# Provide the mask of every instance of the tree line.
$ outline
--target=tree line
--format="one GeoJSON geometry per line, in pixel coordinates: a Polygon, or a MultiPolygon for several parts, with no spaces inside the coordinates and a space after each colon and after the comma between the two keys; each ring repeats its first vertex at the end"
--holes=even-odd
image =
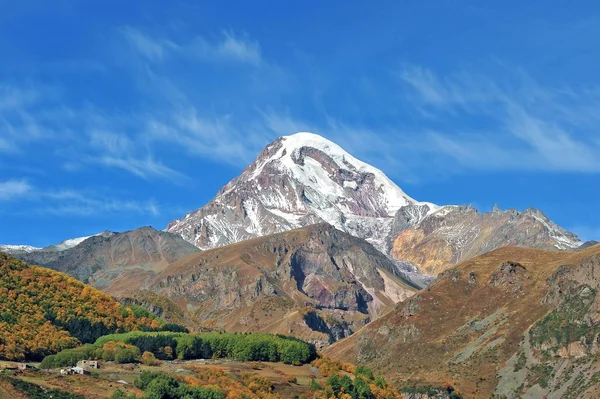
{"type": "Polygon", "coordinates": [[[210,332],[193,334],[185,333],[161,332],[134,332],[119,334],[111,334],[98,338],[94,344],[90,344],[74,349],[64,350],[55,355],[46,356],[41,364],[42,368],[70,367],[80,360],[91,359],[96,359],[120,363],[151,362],[155,359],[164,360],[171,360],[177,358],[183,360],[196,359],[229,358],[241,361],[258,361],[281,362],[298,365],[307,363],[316,358],[316,349],[313,345],[292,337],[278,335],[251,333],[247,334],[210,332]]]}

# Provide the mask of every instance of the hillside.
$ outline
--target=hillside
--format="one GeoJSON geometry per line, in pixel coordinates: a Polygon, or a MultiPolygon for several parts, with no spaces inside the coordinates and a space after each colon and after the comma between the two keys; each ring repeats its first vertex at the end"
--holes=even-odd
{"type": "Polygon", "coordinates": [[[117,331],[128,331],[142,326],[158,327],[159,321],[144,317],[136,317],[131,309],[122,307],[108,295],[86,285],[64,274],[43,268],[31,266],[4,253],[0,253],[0,358],[8,360],[38,359],[66,348],[78,346],[81,342],[94,340],[100,335],[117,331]]]}
{"type": "Polygon", "coordinates": [[[388,376],[399,386],[436,384],[442,381],[452,381],[460,391],[474,397],[487,398],[494,392],[512,397],[542,397],[545,393],[549,398],[570,397],[598,397],[589,392],[600,375],[600,365],[596,359],[599,326],[597,289],[600,284],[600,245],[574,252],[565,252],[507,247],[498,249],[465,262],[441,274],[430,287],[396,306],[394,310],[363,328],[354,335],[325,349],[327,356],[371,366],[388,376]]]}
{"type": "Polygon", "coordinates": [[[155,230],[151,227],[142,227],[137,229],[120,233],[107,232],[84,239],[68,240],[73,246],[65,245],[34,251],[18,253],[14,255],[30,264],[35,264],[66,273],[76,278],[113,295],[118,295],[124,292],[135,292],[141,288],[157,273],[172,263],[199,250],[176,235],[155,230]],[[56,248],[67,248],[62,250],[56,248]]]}
{"type": "Polygon", "coordinates": [[[190,322],[205,327],[235,331],[291,334],[323,346],[335,340],[348,335],[393,307],[395,303],[412,295],[417,290],[402,275],[397,266],[367,242],[324,224],[320,224],[197,253],[171,265],[155,278],[151,290],[167,297],[188,313],[190,322]]]}

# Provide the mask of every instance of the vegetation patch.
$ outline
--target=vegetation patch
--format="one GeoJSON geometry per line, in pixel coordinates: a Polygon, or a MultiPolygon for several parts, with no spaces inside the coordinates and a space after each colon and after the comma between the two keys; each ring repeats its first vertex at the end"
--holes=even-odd
{"type": "Polygon", "coordinates": [[[316,349],[313,345],[292,337],[266,334],[204,333],[193,334],[183,333],[159,332],[136,332],[121,334],[113,334],[101,337],[93,344],[85,345],[79,348],[66,350],[54,355],[47,356],[41,364],[41,368],[49,368],[68,367],[74,365],[78,360],[91,359],[99,359],[121,363],[133,363],[142,361],[150,363],[160,360],[171,360],[177,357],[181,360],[227,358],[243,361],[256,361],[283,362],[289,364],[302,364],[307,363],[316,358],[316,349]]]}
{"type": "Polygon", "coordinates": [[[9,383],[17,391],[21,393],[26,394],[29,399],[45,399],[49,398],[58,399],[85,399],[85,396],[70,393],[54,389],[49,389],[43,388],[35,384],[4,375],[0,375],[0,380],[9,383]]]}
{"type": "Polygon", "coordinates": [[[584,298],[577,294],[567,294],[560,306],[553,310],[533,327],[530,332],[532,346],[540,347],[544,343],[553,343],[554,348],[566,347],[570,343],[578,341],[585,336],[589,343],[600,330],[599,325],[590,325],[586,320],[585,316],[588,312],[591,304],[597,292],[588,287],[584,287],[581,289],[587,291],[586,297],[584,298]]]}

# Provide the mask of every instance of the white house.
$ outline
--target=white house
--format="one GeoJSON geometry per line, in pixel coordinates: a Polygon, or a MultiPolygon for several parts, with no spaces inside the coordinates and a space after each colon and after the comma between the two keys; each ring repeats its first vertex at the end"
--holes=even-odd
{"type": "Polygon", "coordinates": [[[75,374],[79,374],[83,375],[86,374],[90,374],[90,372],[82,367],[77,366],[72,368],[71,367],[71,371],[75,374]]]}

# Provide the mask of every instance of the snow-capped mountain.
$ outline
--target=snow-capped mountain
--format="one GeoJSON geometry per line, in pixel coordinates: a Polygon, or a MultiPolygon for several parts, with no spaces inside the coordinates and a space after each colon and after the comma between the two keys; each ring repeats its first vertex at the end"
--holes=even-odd
{"type": "Polygon", "coordinates": [[[336,144],[318,135],[310,133],[298,133],[293,135],[279,138],[265,148],[256,160],[244,170],[242,174],[223,187],[214,199],[205,206],[168,225],[167,231],[180,234],[186,240],[202,249],[213,248],[260,236],[281,232],[316,223],[325,222],[353,235],[367,240],[384,252],[388,252],[388,238],[395,213],[402,207],[409,205],[426,206],[421,218],[440,209],[434,204],[418,202],[407,195],[380,170],[357,159],[336,144]]]}
{"type": "Polygon", "coordinates": [[[66,250],[74,247],[91,237],[98,236],[105,233],[99,233],[94,235],[75,238],[67,239],[57,244],[41,248],[28,245],[0,245],[0,251],[7,253],[11,255],[24,254],[40,251],[49,252],[57,252],[66,250]]]}
{"type": "Polygon", "coordinates": [[[576,249],[582,244],[578,237],[556,225],[540,211],[531,209],[521,212],[513,210],[480,213],[471,207],[449,205],[443,206],[417,201],[409,196],[380,170],[357,159],[336,144],[318,135],[310,133],[299,133],[279,138],[267,146],[243,172],[221,189],[215,198],[203,207],[168,225],[167,231],[180,234],[184,239],[202,249],[207,249],[322,222],[332,225],[338,229],[367,240],[384,253],[396,259],[403,270],[431,274],[436,274],[461,261],[502,246],[508,245],[552,249],[576,249]]]}
{"type": "Polygon", "coordinates": [[[0,245],[0,252],[4,252],[11,255],[21,253],[28,253],[42,249],[28,245],[0,245]]]}
{"type": "Polygon", "coordinates": [[[63,251],[74,247],[78,245],[89,238],[101,235],[104,233],[99,233],[89,236],[80,237],[64,240],[58,244],[43,248],[44,251],[63,251]]]}

